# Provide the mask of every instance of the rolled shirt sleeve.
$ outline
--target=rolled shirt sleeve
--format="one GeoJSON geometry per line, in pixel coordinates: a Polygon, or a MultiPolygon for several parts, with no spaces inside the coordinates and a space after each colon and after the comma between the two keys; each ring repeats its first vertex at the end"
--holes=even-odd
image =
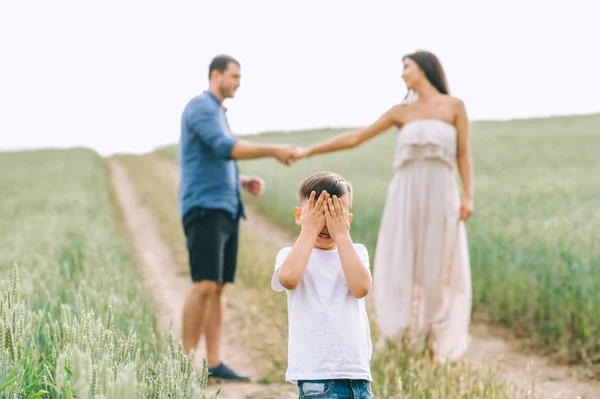
{"type": "Polygon", "coordinates": [[[209,148],[216,155],[220,157],[230,159],[233,147],[237,139],[226,135],[223,128],[220,123],[218,112],[212,110],[202,109],[195,109],[189,114],[188,121],[188,125],[190,130],[193,134],[197,135],[201,142],[209,148]]]}

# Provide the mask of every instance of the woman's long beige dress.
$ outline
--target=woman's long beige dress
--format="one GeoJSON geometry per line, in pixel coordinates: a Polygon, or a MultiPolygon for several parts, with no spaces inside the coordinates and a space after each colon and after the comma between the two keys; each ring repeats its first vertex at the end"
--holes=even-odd
{"type": "Polygon", "coordinates": [[[374,261],[373,293],[375,310],[380,330],[384,339],[397,342],[406,337],[419,350],[428,347],[435,351],[436,361],[453,361],[464,355],[468,347],[471,310],[471,277],[467,238],[464,222],[459,220],[460,194],[456,178],[457,166],[457,132],[454,126],[438,119],[420,119],[405,124],[398,134],[394,163],[394,174],[390,183],[380,228],[374,261]]]}

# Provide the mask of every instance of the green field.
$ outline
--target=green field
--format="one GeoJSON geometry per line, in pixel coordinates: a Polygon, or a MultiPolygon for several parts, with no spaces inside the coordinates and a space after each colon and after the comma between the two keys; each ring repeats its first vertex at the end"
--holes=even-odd
{"type": "MultiPolygon", "coordinates": [[[[269,288],[276,254],[279,248],[263,234],[256,234],[252,227],[242,224],[239,254],[239,263],[235,286],[227,291],[228,312],[234,314],[240,326],[228,327],[235,330],[235,337],[257,354],[255,363],[263,376],[259,379],[266,383],[283,383],[287,362],[287,303],[284,295],[275,292],[269,288]]],[[[495,365],[490,365],[489,369],[475,370],[464,364],[432,365],[425,354],[407,350],[399,346],[393,346],[385,352],[374,356],[371,363],[374,398],[386,399],[391,398],[416,399],[430,398],[497,399],[509,399],[525,397],[538,397],[533,394],[525,396],[524,389],[532,388],[534,381],[530,381],[522,391],[514,389],[495,375],[495,365]]],[[[176,165],[155,154],[139,156],[123,156],[118,158],[126,168],[138,193],[160,223],[161,232],[175,254],[185,253],[185,238],[182,231],[177,199],[173,194],[177,188],[177,181],[174,176],[176,165]]],[[[179,256],[180,267],[188,272],[187,260],[179,256]]],[[[376,326],[371,325],[375,341],[378,333],[376,326]]],[[[257,399],[274,397],[248,396],[257,399]]]]}
{"type": "Polygon", "coordinates": [[[155,309],[132,266],[128,249],[121,235],[104,160],[91,150],[37,151],[0,154],[0,189],[2,193],[0,213],[0,286],[3,292],[0,305],[0,398],[105,398],[109,397],[134,398],[189,398],[196,382],[191,360],[183,355],[169,338],[161,336],[156,329],[155,309]]]}
{"type": "MultiPolygon", "coordinates": [[[[518,336],[529,338],[538,349],[564,361],[581,364],[598,373],[600,366],[600,216],[600,115],[591,115],[503,122],[478,122],[472,124],[472,147],[475,171],[475,211],[467,226],[471,253],[474,296],[475,317],[509,326],[518,336]]],[[[298,232],[291,213],[296,203],[296,191],[303,178],[316,171],[334,170],[351,181],[355,189],[352,231],[354,240],[365,243],[373,256],[388,183],[392,174],[391,168],[396,131],[392,130],[355,149],[311,158],[288,168],[271,159],[240,162],[241,173],[261,175],[267,183],[265,195],[261,200],[246,198],[266,215],[290,231],[298,232]]],[[[329,130],[247,136],[250,140],[305,145],[326,139],[338,131],[329,130]]],[[[176,158],[176,147],[167,147],[158,152],[172,159],[176,158]]]]}
{"type": "MultiPolygon", "coordinates": [[[[134,398],[189,398],[197,385],[191,360],[184,356],[170,338],[157,332],[156,307],[144,289],[125,240],[105,161],[92,150],[75,149],[1,153],[0,243],[0,397],[21,398],[129,397],[134,398]]],[[[467,227],[472,261],[475,317],[505,325],[541,349],[562,360],[583,365],[600,376],[600,205],[600,115],[473,124],[473,148],[476,196],[475,212],[467,227]]],[[[243,173],[261,175],[268,184],[263,199],[245,198],[267,216],[294,234],[298,232],[291,213],[296,203],[296,191],[303,177],[320,170],[336,170],[352,182],[356,191],[352,229],[355,241],[366,243],[373,257],[391,166],[396,131],[391,131],[356,149],[301,161],[288,168],[271,159],[239,162],[243,173]]],[[[240,250],[239,290],[231,290],[232,311],[239,316],[251,348],[261,354],[266,382],[284,378],[287,337],[285,299],[268,288],[276,250],[271,242],[244,232],[240,250]]],[[[375,397],[396,397],[401,391],[405,398],[450,397],[506,399],[521,396],[488,374],[471,370],[464,365],[431,366],[423,355],[393,348],[372,358],[375,397]]],[[[163,236],[183,268],[186,258],[175,193],[176,183],[162,156],[121,157],[141,197],[157,216],[163,236]]],[[[338,132],[331,130],[254,136],[251,140],[308,144],[325,139],[338,132]]],[[[158,151],[173,161],[176,157],[175,146],[158,151]]]]}

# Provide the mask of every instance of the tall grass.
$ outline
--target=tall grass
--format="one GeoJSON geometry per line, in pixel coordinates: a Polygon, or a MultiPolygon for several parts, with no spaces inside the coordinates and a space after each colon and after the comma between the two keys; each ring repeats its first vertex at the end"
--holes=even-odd
{"type": "MultiPolygon", "coordinates": [[[[472,124],[472,147],[475,171],[475,211],[467,227],[473,275],[474,309],[476,316],[510,327],[518,336],[530,338],[538,349],[547,351],[562,360],[582,364],[600,373],[600,217],[600,115],[480,123],[472,124]]],[[[355,240],[365,243],[373,255],[388,185],[392,174],[392,160],[397,130],[392,130],[352,150],[317,156],[287,168],[270,159],[240,162],[241,173],[263,176],[267,186],[264,197],[258,201],[246,198],[267,216],[289,230],[295,232],[292,210],[296,203],[296,191],[303,178],[316,171],[331,170],[338,172],[351,181],[355,188],[352,233],[355,240]]],[[[245,138],[259,142],[295,143],[303,146],[326,139],[339,131],[329,130],[249,136],[245,138]]],[[[160,154],[176,159],[176,146],[161,149],[160,154]]]]}
{"type": "Polygon", "coordinates": [[[170,335],[160,335],[156,328],[155,308],[131,266],[127,248],[119,233],[104,160],[92,151],[91,150],[38,151],[0,155],[0,189],[2,193],[0,213],[0,284],[3,294],[0,299],[0,397],[21,398],[115,398],[190,398],[201,393],[206,376],[205,369],[198,388],[198,376],[189,357],[185,356],[170,335]]]}
{"type": "MultiPolygon", "coordinates": [[[[282,381],[287,367],[287,315],[285,295],[274,292],[269,288],[276,254],[279,248],[263,234],[259,234],[246,224],[242,223],[238,270],[234,289],[227,290],[229,304],[239,317],[243,327],[236,333],[236,337],[249,345],[260,357],[264,382],[282,381]]],[[[495,377],[492,369],[487,372],[476,372],[461,364],[449,366],[432,366],[424,354],[411,352],[400,347],[393,347],[388,351],[374,357],[372,364],[374,398],[380,399],[395,398],[413,399],[432,398],[478,398],[499,399],[535,397],[534,392],[522,392],[510,387],[495,377]]],[[[121,158],[140,193],[160,221],[171,246],[176,252],[185,250],[185,241],[180,225],[176,196],[177,183],[174,179],[176,166],[173,162],[170,169],[154,155],[141,156],[130,156],[121,158]]],[[[372,326],[375,341],[377,337],[376,326],[372,326]]]]}

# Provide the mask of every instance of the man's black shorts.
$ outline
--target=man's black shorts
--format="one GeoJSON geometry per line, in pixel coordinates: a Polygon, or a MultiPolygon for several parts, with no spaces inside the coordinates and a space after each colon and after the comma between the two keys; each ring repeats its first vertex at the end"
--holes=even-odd
{"type": "Polygon", "coordinates": [[[214,281],[220,283],[233,283],[235,276],[237,260],[239,225],[239,219],[233,219],[228,212],[221,210],[198,208],[193,208],[184,215],[183,225],[187,241],[190,268],[192,280],[196,282],[204,280],[214,281]]]}

